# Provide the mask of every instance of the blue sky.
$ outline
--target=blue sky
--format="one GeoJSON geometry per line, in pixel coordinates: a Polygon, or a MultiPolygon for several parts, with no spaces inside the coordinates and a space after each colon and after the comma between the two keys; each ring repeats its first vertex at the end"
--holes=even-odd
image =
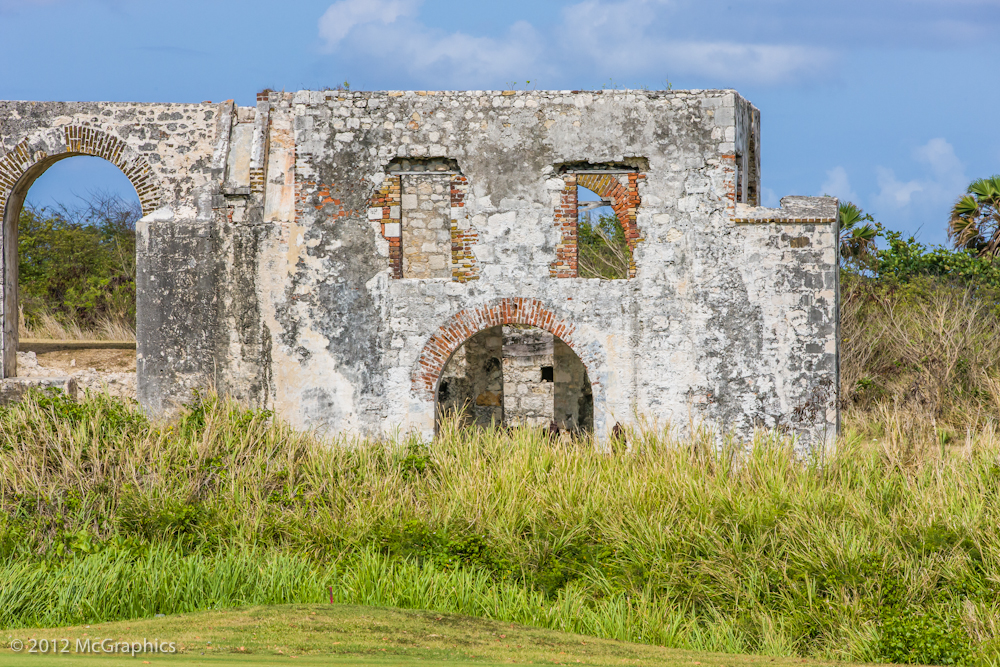
{"type": "MultiPolygon", "coordinates": [[[[252,105],[257,90],[319,88],[348,81],[353,89],[476,89],[520,87],[575,89],[609,86],[661,88],[667,80],[676,88],[735,88],[762,110],[762,188],[768,206],[788,194],[831,194],[853,200],[887,226],[914,233],[925,242],[944,242],[948,208],[972,178],[1000,173],[1000,85],[1000,0],[831,0],[823,3],[803,0],[595,0],[543,1],[361,0],[270,2],[87,0],[0,0],[0,99],[200,102],[230,99],[252,105]]],[[[127,188],[112,168],[96,159],[77,158],[60,163],[38,180],[28,199],[43,205],[96,187],[127,188]]]]}

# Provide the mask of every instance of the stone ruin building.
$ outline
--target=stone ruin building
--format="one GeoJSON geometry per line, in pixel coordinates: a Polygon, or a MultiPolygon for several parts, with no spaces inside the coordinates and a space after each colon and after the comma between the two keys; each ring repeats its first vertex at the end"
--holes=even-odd
{"type": "Polygon", "coordinates": [[[185,104],[0,102],[0,207],[3,211],[2,343],[4,391],[12,396],[28,382],[17,377],[17,220],[29,185],[54,162],[73,155],[97,155],[117,165],[135,186],[144,214],[137,227],[137,362],[139,402],[153,414],[167,413],[209,385],[251,404],[272,409],[297,427],[373,435],[414,430],[431,437],[439,411],[461,407],[467,423],[527,423],[589,430],[606,439],[617,424],[702,425],[744,437],[761,427],[796,434],[804,445],[829,440],[838,430],[838,313],[837,200],[786,196],[779,209],[760,208],[760,112],[733,90],[647,91],[351,91],[259,92],[256,107],[224,103],[185,104]],[[613,209],[629,251],[627,271],[614,280],[579,276],[580,187],[613,209]]]}

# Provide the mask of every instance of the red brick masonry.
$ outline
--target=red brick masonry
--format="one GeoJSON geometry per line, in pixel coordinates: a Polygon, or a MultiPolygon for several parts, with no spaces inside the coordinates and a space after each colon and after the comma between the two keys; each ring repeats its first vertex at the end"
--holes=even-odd
{"type": "MultiPolygon", "coordinates": [[[[519,297],[499,299],[482,306],[461,311],[456,314],[431,337],[425,345],[418,359],[412,379],[413,392],[426,400],[434,400],[438,379],[451,355],[467,340],[477,333],[491,327],[509,324],[532,325],[550,332],[572,348],[575,326],[562,319],[539,300],[519,297]]],[[[587,367],[587,359],[582,359],[587,367]]]]}
{"type": "MultiPolygon", "coordinates": [[[[153,175],[153,171],[145,157],[130,148],[119,138],[93,127],[77,125],[64,126],[65,155],[90,155],[100,157],[116,165],[132,183],[140,200],[143,214],[149,214],[159,207],[161,198],[159,187],[153,175]]],[[[27,138],[0,159],[0,212],[5,205],[6,201],[16,184],[28,169],[51,156],[44,154],[31,154],[27,138]]]]}
{"type": "Polygon", "coordinates": [[[380,223],[382,232],[389,244],[389,258],[392,277],[398,279],[402,278],[402,257],[401,234],[390,237],[385,237],[386,224],[401,223],[401,177],[397,175],[391,175],[386,177],[379,189],[375,191],[369,204],[371,208],[381,209],[380,223]]]}
{"type": "MultiPolygon", "coordinates": [[[[556,260],[550,265],[550,276],[558,278],[578,277],[578,213],[577,186],[585,187],[601,197],[611,200],[613,209],[621,223],[629,249],[633,251],[642,239],[636,221],[636,214],[641,201],[638,191],[638,184],[646,175],[638,173],[628,173],[628,187],[622,185],[617,174],[582,174],[568,173],[564,175],[564,187],[561,191],[560,205],[556,209],[554,218],[556,227],[560,230],[560,240],[556,248],[556,260]]],[[[634,259],[630,259],[629,278],[635,277],[636,271],[634,259]]]]}

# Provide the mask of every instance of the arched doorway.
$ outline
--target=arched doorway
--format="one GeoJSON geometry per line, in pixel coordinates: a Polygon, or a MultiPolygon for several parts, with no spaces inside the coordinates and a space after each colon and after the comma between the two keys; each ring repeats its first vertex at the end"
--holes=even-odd
{"type": "Polygon", "coordinates": [[[484,427],[492,425],[531,425],[578,433],[593,431],[593,392],[585,366],[570,346],[549,331],[531,325],[507,324],[487,328],[470,337],[457,348],[443,368],[437,388],[436,404],[437,423],[458,414],[465,425],[484,427]]]}
{"type": "Polygon", "coordinates": [[[150,213],[159,206],[160,194],[148,161],[115,136],[91,127],[63,126],[45,131],[38,135],[24,140],[0,159],[0,205],[3,215],[1,262],[3,278],[2,285],[0,344],[2,348],[2,378],[11,378],[17,376],[17,356],[19,336],[20,297],[19,292],[19,223],[28,193],[32,186],[47,170],[60,161],[78,156],[93,156],[105,160],[118,169],[131,184],[143,215],[150,213]]]}

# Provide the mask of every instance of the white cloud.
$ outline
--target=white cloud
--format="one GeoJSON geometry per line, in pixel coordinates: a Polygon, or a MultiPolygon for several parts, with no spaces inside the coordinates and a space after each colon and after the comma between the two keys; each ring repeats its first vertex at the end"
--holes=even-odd
{"type": "Polygon", "coordinates": [[[926,144],[915,149],[914,156],[917,160],[928,165],[942,184],[954,187],[956,183],[964,188],[965,182],[964,166],[955,153],[952,145],[943,138],[933,138],[926,144]]]}
{"type": "Polygon", "coordinates": [[[894,170],[879,165],[876,169],[876,178],[880,191],[876,197],[876,201],[880,208],[890,208],[899,209],[909,205],[914,193],[921,192],[924,188],[924,184],[919,180],[913,180],[905,182],[900,181],[896,178],[894,170]]]}
{"type": "Polygon", "coordinates": [[[417,17],[418,1],[394,0],[340,0],[329,7],[319,22],[319,33],[328,51],[341,50],[361,54],[383,64],[442,84],[484,87],[512,79],[534,78],[552,82],[575,77],[583,69],[590,80],[616,76],[616,83],[635,83],[622,77],[662,78],[692,74],[729,87],[751,82],[776,83],[814,76],[828,69],[834,58],[832,51],[817,47],[792,44],[711,39],[671,39],[683,31],[662,26],[673,5],[663,0],[638,0],[618,1],[586,0],[563,9],[561,21],[543,35],[527,21],[517,21],[501,35],[474,35],[463,32],[446,33],[425,24],[417,17]]]}
{"type": "Polygon", "coordinates": [[[331,5],[319,20],[319,36],[323,39],[328,50],[335,48],[355,27],[372,23],[387,25],[395,22],[399,17],[414,15],[419,8],[420,0],[340,0],[331,5]]]}
{"type": "Polygon", "coordinates": [[[953,146],[943,138],[935,138],[913,150],[914,163],[925,166],[925,176],[906,181],[899,180],[893,170],[882,166],[876,167],[877,182],[880,190],[875,199],[876,208],[883,211],[899,211],[915,205],[937,207],[949,203],[965,190],[968,182],[963,164],[955,154],[953,146]]]}
{"type": "Polygon", "coordinates": [[[353,49],[363,50],[384,59],[398,69],[419,77],[432,77],[440,85],[482,86],[485,81],[500,82],[506,80],[533,77],[541,70],[543,39],[529,23],[520,21],[509,27],[506,34],[498,37],[475,36],[460,32],[447,33],[430,28],[415,20],[396,22],[390,25],[359,24],[346,40],[353,49]],[[378,45],[372,50],[368,45],[378,45]]]}
{"type": "Polygon", "coordinates": [[[858,195],[851,187],[846,169],[840,165],[826,172],[828,177],[821,186],[818,194],[823,195],[828,195],[836,197],[842,201],[856,202],[860,201],[858,195]]]}
{"type": "Polygon", "coordinates": [[[818,47],[789,44],[744,42],[717,40],[672,39],[670,32],[657,23],[666,15],[664,8],[671,4],[660,0],[627,0],[623,2],[602,2],[598,0],[586,0],[563,10],[564,25],[559,29],[564,49],[588,58],[594,66],[608,73],[644,74],[654,69],[672,75],[680,74],[704,76],[733,85],[744,82],[775,83],[816,74],[828,68],[835,58],[831,50],[818,47]]]}

